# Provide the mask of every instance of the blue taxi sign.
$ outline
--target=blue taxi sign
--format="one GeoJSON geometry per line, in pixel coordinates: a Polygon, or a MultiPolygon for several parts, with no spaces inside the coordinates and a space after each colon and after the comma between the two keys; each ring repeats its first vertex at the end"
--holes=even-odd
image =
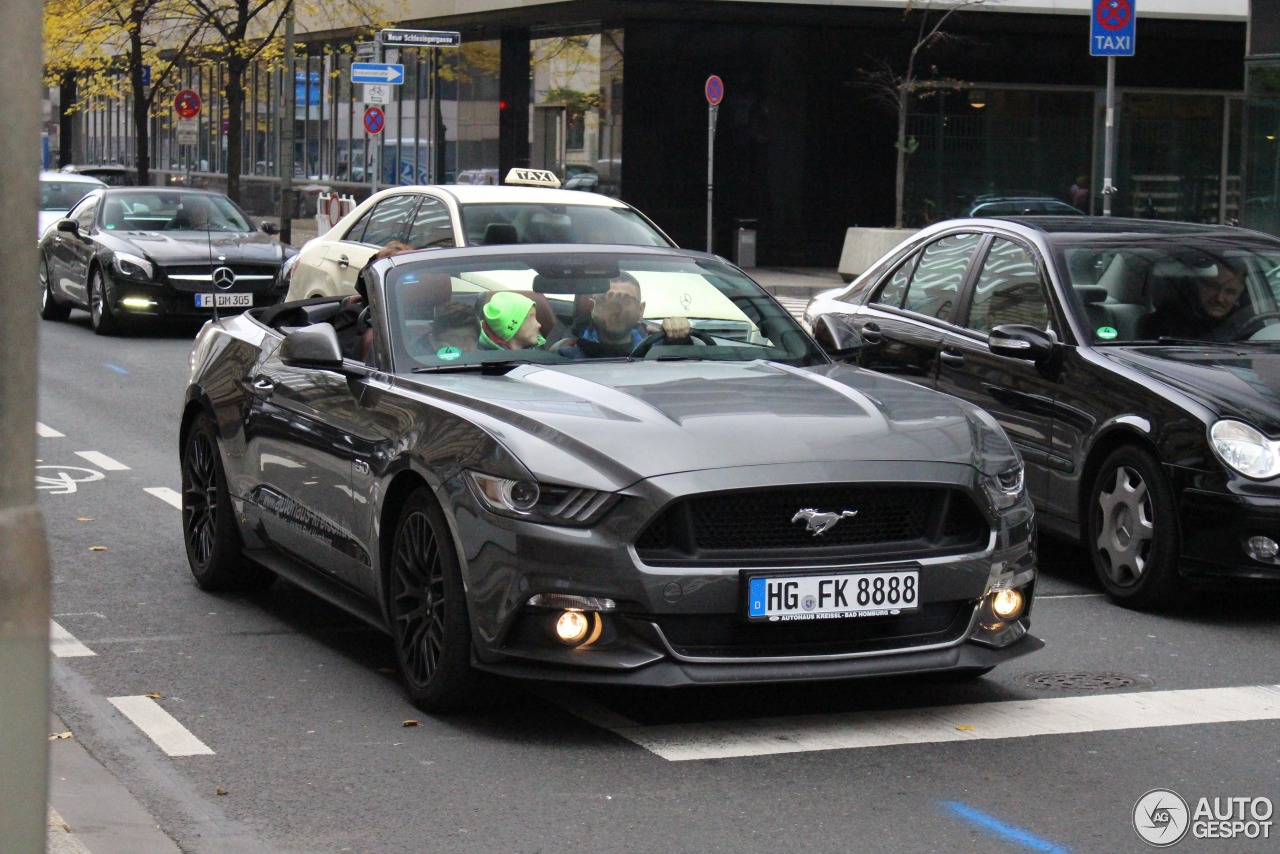
{"type": "Polygon", "coordinates": [[[1090,56],[1134,56],[1136,46],[1136,0],[1093,0],[1092,6],[1090,44],[1090,56]]]}

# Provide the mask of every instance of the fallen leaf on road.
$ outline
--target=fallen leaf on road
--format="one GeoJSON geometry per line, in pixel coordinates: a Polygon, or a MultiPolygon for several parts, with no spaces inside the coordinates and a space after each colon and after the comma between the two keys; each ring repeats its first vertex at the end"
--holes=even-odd
{"type": "Polygon", "coordinates": [[[147,698],[155,700],[161,699],[164,696],[160,693],[150,693],[143,695],[147,698]]]}
{"type": "Polygon", "coordinates": [[[53,733],[49,735],[49,740],[68,739],[73,738],[73,733],[69,731],[64,731],[66,732],[53,733]]]}
{"type": "Polygon", "coordinates": [[[227,795],[228,793],[226,789],[220,788],[215,788],[215,794],[219,796],[227,795]]]}
{"type": "Polygon", "coordinates": [[[94,517],[77,517],[76,521],[81,522],[87,522],[96,521],[94,517]]]}
{"type": "Polygon", "coordinates": [[[409,719],[402,722],[402,727],[416,727],[420,725],[418,720],[409,719]]]}
{"type": "Polygon", "coordinates": [[[972,731],[976,728],[972,725],[957,725],[955,728],[960,731],[972,731]]]}
{"type": "Polygon", "coordinates": [[[89,549],[91,551],[106,551],[108,547],[100,545],[90,546],[89,549]]]}

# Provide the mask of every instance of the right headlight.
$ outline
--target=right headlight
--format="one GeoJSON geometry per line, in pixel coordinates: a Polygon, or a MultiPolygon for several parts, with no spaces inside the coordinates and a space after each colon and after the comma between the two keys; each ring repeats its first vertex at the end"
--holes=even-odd
{"type": "Polygon", "coordinates": [[[1020,463],[994,475],[985,475],[981,478],[982,486],[993,506],[998,510],[1004,510],[1013,506],[1022,498],[1025,486],[1024,479],[1024,468],[1020,463]]]}
{"type": "Polygon", "coordinates": [[[1210,430],[1211,446],[1221,461],[1231,469],[1247,477],[1255,479],[1269,479],[1280,475],[1280,443],[1269,439],[1259,431],[1245,423],[1232,420],[1222,420],[1215,423],[1210,430]]]}

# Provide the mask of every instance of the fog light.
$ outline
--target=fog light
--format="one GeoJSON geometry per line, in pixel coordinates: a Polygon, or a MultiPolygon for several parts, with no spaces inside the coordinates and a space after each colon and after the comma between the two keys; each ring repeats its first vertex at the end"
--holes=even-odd
{"type": "Polygon", "coordinates": [[[122,307],[138,310],[144,310],[152,308],[156,303],[149,298],[129,297],[121,300],[122,307]]]}
{"type": "Polygon", "coordinates": [[[1003,589],[994,595],[991,602],[992,611],[997,617],[1003,620],[1010,620],[1015,618],[1023,611],[1024,599],[1022,593],[1015,589],[1003,589]]]}
{"type": "Polygon", "coordinates": [[[1280,544],[1268,536],[1254,536],[1248,540],[1246,545],[1248,553],[1254,560],[1273,560],[1280,552],[1280,544]]]}
{"type": "Polygon", "coordinates": [[[590,621],[584,612],[573,610],[565,610],[556,621],[556,632],[558,639],[567,644],[576,645],[582,642],[587,636],[590,629],[590,621]]]}

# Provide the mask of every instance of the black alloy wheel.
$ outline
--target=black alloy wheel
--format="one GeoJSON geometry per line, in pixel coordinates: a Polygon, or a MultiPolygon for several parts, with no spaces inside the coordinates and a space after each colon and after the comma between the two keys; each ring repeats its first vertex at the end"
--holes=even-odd
{"type": "Polygon", "coordinates": [[[91,324],[95,333],[101,335],[113,335],[120,331],[121,324],[110,303],[106,290],[105,278],[99,268],[93,267],[90,272],[89,285],[89,293],[91,324]]]}
{"type": "Polygon", "coordinates": [[[42,257],[40,262],[39,273],[41,284],[40,315],[43,320],[58,321],[65,320],[70,316],[71,306],[60,302],[55,298],[52,292],[53,280],[48,258],[42,257]]]}
{"type": "Polygon", "coordinates": [[[449,712],[469,706],[477,699],[478,674],[470,666],[471,642],[469,620],[458,562],[454,553],[444,517],[426,489],[420,488],[408,497],[396,525],[388,572],[387,597],[398,667],[413,703],[426,712],[449,712]]]}
{"type": "Polygon", "coordinates": [[[181,495],[183,532],[189,564],[196,583],[202,589],[210,592],[255,589],[267,586],[275,579],[275,574],[244,559],[242,542],[235,522],[224,470],[219,457],[213,422],[207,414],[201,414],[192,425],[183,445],[181,457],[181,495]]]}
{"type": "Polygon", "coordinates": [[[1136,609],[1158,608],[1172,604],[1182,591],[1177,571],[1180,537],[1172,492],[1159,462],[1147,451],[1132,445],[1118,448],[1105,459],[1092,486],[1088,517],[1088,545],[1098,579],[1109,596],[1119,604],[1136,609]]]}

